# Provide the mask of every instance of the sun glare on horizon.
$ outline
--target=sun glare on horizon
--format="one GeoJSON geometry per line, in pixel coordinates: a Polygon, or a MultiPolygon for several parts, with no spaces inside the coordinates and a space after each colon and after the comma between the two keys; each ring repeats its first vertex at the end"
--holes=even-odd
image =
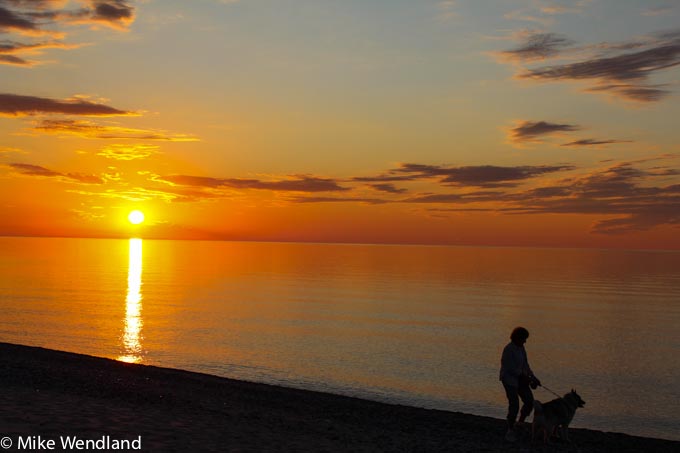
{"type": "Polygon", "coordinates": [[[144,220],[145,218],[144,213],[138,210],[134,210],[129,213],[128,218],[129,222],[135,225],[141,224],[144,220]]]}

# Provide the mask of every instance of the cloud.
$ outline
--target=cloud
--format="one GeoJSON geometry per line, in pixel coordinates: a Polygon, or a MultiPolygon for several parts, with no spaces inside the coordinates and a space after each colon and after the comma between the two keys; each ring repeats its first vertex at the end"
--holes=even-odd
{"type": "Polygon", "coordinates": [[[12,65],[19,66],[30,66],[34,63],[23,59],[12,55],[4,55],[0,54],[0,64],[12,65]]]}
{"type": "Polygon", "coordinates": [[[680,156],[662,156],[658,158],[633,162],[621,162],[576,178],[561,180],[557,184],[506,196],[505,201],[512,201],[515,205],[504,210],[516,214],[584,214],[615,215],[615,219],[607,219],[596,221],[591,231],[602,234],[615,234],[637,231],[647,230],[659,225],[680,225],[680,184],[655,184],[655,180],[671,178],[680,175],[678,169],[661,167],[645,168],[639,166],[652,160],[663,159],[676,159],[680,156]]]}
{"type": "Polygon", "coordinates": [[[21,14],[11,10],[5,7],[5,3],[14,3],[12,2],[2,2],[0,5],[0,32],[6,32],[11,31],[35,36],[36,35],[50,33],[46,31],[41,33],[38,24],[31,20],[30,17],[26,17],[21,14]]]}
{"type": "Polygon", "coordinates": [[[109,189],[97,192],[80,190],[67,190],[67,192],[86,196],[110,199],[118,199],[133,202],[139,202],[153,200],[160,200],[168,203],[173,202],[195,202],[212,199],[221,198],[222,195],[201,190],[189,189],[163,188],[134,187],[123,190],[117,189],[109,189]]]}
{"type": "Polygon", "coordinates": [[[88,19],[93,22],[107,25],[111,27],[123,30],[127,29],[134,19],[134,8],[125,0],[90,0],[91,10],[91,14],[88,19]]]}
{"type": "Polygon", "coordinates": [[[47,41],[28,44],[21,43],[9,40],[0,41],[0,64],[16,65],[21,66],[33,66],[39,63],[32,60],[28,60],[23,57],[18,55],[22,54],[41,55],[43,50],[52,48],[61,49],[74,49],[82,46],[77,44],[67,44],[57,41],[47,41]]]}
{"type": "Polygon", "coordinates": [[[112,144],[114,145],[109,145],[103,148],[97,155],[111,159],[128,161],[147,158],[158,152],[159,146],[142,144],[112,144]]]}
{"type": "MultiPolygon", "coordinates": [[[[291,203],[328,203],[395,204],[417,205],[441,215],[446,212],[490,212],[502,215],[581,215],[600,216],[592,225],[592,232],[598,234],[617,234],[652,229],[662,225],[680,226],[680,169],[677,164],[680,155],[667,154],[622,162],[601,162],[601,167],[588,170],[564,164],[503,166],[483,165],[451,166],[416,163],[403,163],[374,177],[366,176],[337,179],[308,175],[272,176],[265,178],[224,178],[189,175],[172,175],[162,176],[148,172],[138,172],[147,177],[149,187],[128,187],[116,174],[90,175],[63,173],[38,165],[16,163],[9,166],[17,173],[27,176],[58,179],[73,183],[102,184],[106,181],[119,183],[119,187],[104,186],[106,191],[68,190],[83,195],[137,201],[156,199],[168,202],[198,202],[240,196],[242,192],[252,190],[270,190],[278,200],[291,203]],[[404,195],[405,189],[383,181],[394,178],[403,183],[426,182],[439,186],[439,190],[404,195]],[[381,193],[385,196],[365,196],[358,191],[367,186],[381,193]]],[[[619,141],[609,140],[581,139],[582,146],[595,146],[619,141]]],[[[122,145],[113,147],[114,154],[128,152],[122,145]]]]}
{"type": "Polygon", "coordinates": [[[541,142],[540,138],[545,136],[563,132],[570,132],[580,130],[579,126],[568,124],[564,124],[552,123],[544,121],[530,122],[532,121],[519,121],[517,126],[509,130],[508,137],[512,143],[541,142]]]}
{"type": "MultiPolygon", "coordinates": [[[[486,165],[454,167],[407,163],[376,177],[351,178],[350,180],[387,180],[395,174],[403,182],[436,179],[441,185],[461,189],[453,192],[423,193],[408,197],[387,200],[357,199],[367,202],[422,204],[445,206],[437,209],[437,213],[466,211],[489,212],[507,215],[571,214],[576,215],[598,215],[606,217],[595,222],[591,231],[596,234],[620,234],[651,229],[661,225],[680,225],[680,169],[667,163],[678,163],[680,155],[666,154],[627,162],[609,163],[604,167],[585,172],[570,165],[549,165],[502,167],[486,165]],[[571,176],[555,180],[554,176],[568,171],[571,176]],[[471,187],[494,188],[490,190],[467,191],[471,187]]],[[[308,197],[304,202],[350,202],[353,198],[308,197]]],[[[596,146],[596,142],[614,142],[610,140],[584,139],[588,146],[596,146]]]]}
{"type": "MultiPolygon", "coordinates": [[[[416,179],[411,176],[403,175],[397,175],[393,173],[384,174],[375,176],[370,176],[352,177],[350,181],[363,182],[389,182],[410,181],[416,179]]],[[[392,173],[396,170],[391,170],[392,173]]]]}
{"type": "Polygon", "coordinates": [[[607,139],[609,140],[594,139],[588,138],[590,139],[582,139],[562,144],[561,146],[584,147],[600,147],[604,145],[624,143],[630,143],[633,141],[627,140],[621,140],[607,139]]]}
{"type": "Polygon", "coordinates": [[[71,49],[79,47],[78,45],[67,45],[58,40],[65,38],[67,33],[63,31],[65,26],[82,25],[88,25],[94,28],[104,26],[121,31],[127,31],[135,18],[135,9],[128,0],[78,0],[79,7],[72,9],[65,9],[70,2],[59,0],[0,0],[0,33],[11,34],[32,38],[42,36],[49,36],[53,38],[49,45],[42,43],[23,43],[15,41],[6,41],[12,47],[10,52],[1,50],[4,45],[0,45],[0,64],[7,64],[28,67],[34,66],[37,62],[28,60],[21,54],[26,53],[39,54],[38,50],[52,48],[71,49]]]}
{"type": "Polygon", "coordinates": [[[510,187],[518,185],[520,182],[550,173],[566,171],[574,169],[572,165],[534,166],[523,166],[507,167],[488,165],[474,166],[448,167],[406,163],[394,172],[409,173],[419,178],[438,177],[441,184],[447,185],[481,187],[510,187]]]}
{"type": "Polygon", "coordinates": [[[654,102],[659,101],[668,95],[669,91],[662,88],[667,85],[645,85],[623,84],[610,84],[608,85],[600,85],[586,89],[585,92],[602,93],[610,94],[612,95],[629,100],[640,102],[654,102]]]}
{"type": "MultiPolygon", "coordinates": [[[[82,195],[113,199],[121,199],[129,201],[145,201],[155,199],[167,202],[198,202],[229,198],[238,195],[238,191],[253,189],[268,190],[275,192],[292,193],[344,192],[349,190],[328,179],[309,176],[294,176],[289,179],[280,179],[269,181],[236,178],[230,179],[225,179],[184,175],[159,176],[148,172],[139,173],[150,175],[149,181],[163,184],[159,187],[138,187],[121,189],[109,189],[97,192],[77,190],[68,191],[82,195]]],[[[321,197],[308,198],[300,197],[284,198],[290,202],[298,203],[333,201],[341,201],[341,198],[321,197]]],[[[379,203],[383,201],[347,197],[346,201],[379,203]]]]}
{"type": "Polygon", "coordinates": [[[311,176],[303,175],[294,176],[289,179],[270,181],[265,181],[257,179],[221,178],[216,178],[186,175],[168,175],[170,176],[156,177],[155,180],[173,185],[180,185],[213,188],[254,189],[259,189],[277,191],[315,192],[346,191],[351,189],[339,185],[336,180],[311,176]]]}
{"type": "MultiPolygon", "coordinates": [[[[666,162],[677,163],[680,155],[667,154],[625,162],[608,163],[606,167],[584,172],[569,165],[555,165],[500,167],[484,165],[478,166],[450,167],[420,164],[404,164],[375,178],[360,178],[369,180],[388,179],[393,175],[408,176],[408,182],[434,178],[443,185],[462,189],[456,192],[424,193],[404,198],[385,200],[380,202],[442,205],[446,208],[436,208],[438,213],[464,211],[487,212],[509,215],[571,214],[576,215],[599,215],[605,218],[596,221],[592,226],[592,232],[598,234],[620,234],[651,229],[661,225],[680,225],[680,170],[677,166],[661,165],[666,162]],[[578,172],[582,173],[557,180],[541,176],[559,175],[562,171],[578,172]],[[497,190],[465,191],[469,187],[495,188],[497,190]]],[[[582,139],[582,147],[621,141],[582,139]]],[[[331,199],[309,197],[305,202],[351,201],[351,198],[331,199]]]]}
{"type": "Polygon", "coordinates": [[[18,173],[23,175],[50,178],[55,177],[67,182],[76,182],[84,184],[104,184],[105,181],[100,176],[77,173],[62,173],[51,170],[44,167],[30,164],[20,163],[10,163],[9,166],[18,173]]]}
{"type": "Polygon", "coordinates": [[[648,79],[655,73],[680,65],[680,30],[652,35],[644,40],[609,47],[605,42],[600,48],[619,52],[612,55],[596,56],[580,61],[569,63],[528,69],[518,75],[520,79],[548,82],[561,81],[586,81],[594,84],[586,91],[609,94],[628,100],[647,103],[661,100],[670,93],[664,85],[651,85],[648,79]]]}
{"type": "Polygon", "coordinates": [[[538,79],[587,79],[596,78],[621,81],[646,79],[650,72],[671,67],[680,64],[678,56],[680,52],[680,43],[671,45],[666,45],[613,57],[597,59],[570,64],[541,68],[529,71],[522,77],[538,79]]]}
{"type": "Polygon", "coordinates": [[[32,36],[43,34],[50,34],[54,31],[46,27],[55,25],[86,24],[101,24],[119,30],[126,30],[135,19],[135,9],[128,0],[79,0],[80,8],[68,10],[63,8],[70,2],[60,1],[49,1],[33,0],[25,1],[3,0],[0,3],[0,30],[13,31],[32,36]]]}
{"type": "Polygon", "coordinates": [[[399,193],[404,193],[409,190],[405,188],[397,188],[395,185],[387,183],[379,183],[377,184],[369,184],[370,187],[378,191],[396,194],[399,193]]]}
{"type": "Polygon", "coordinates": [[[354,197],[298,197],[289,199],[289,201],[297,203],[346,203],[344,202],[353,203],[376,204],[385,204],[391,202],[388,200],[372,198],[354,197]]]}
{"type": "Polygon", "coordinates": [[[197,137],[184,134],[172,134],[164,131],[145,129],[126,128],[121,126],[96,124],[90,121],[74,120],[42,120],[32,129],[37,132],[62,136],[74,135],[82,138],[97,139],[125,139],[148,140],[171,141],[175,142],[192,141],[198,141],[197,137]]]}
{"type": "Polygon", "coordinates": [[[561,35],[553,33],[531,32],[524,37],[524,42],[518,47],[508,50],[494,53],[499,59],[514,62],[525,62],[539,60],[543,60],[557,55],[564,49],[571,45],[572,41],[561,35]]]}
{"type": "Polygon", "coordinates": [[[446,203],[463,204],[481,202],[497,201],[498,199],[503,197],[504,192],[487,191],[485,192],[478,192],[454,194],[449,193],[437,194],[425,194],[401,200],[402,202],[409,203],[446,203]]]}
{"type": "Polygon", "coordinates": [[[135,113],[114,108],[110,106],[89,101],[82,98],[72,98],[63,100],[12,94],[0,94],[0,115],[11,116],[22,116],[39,114],[44,113],[55,113],[72,115],[93,116],[112,116],[135,115],[135,113]]]}
{"type": "Polygon", "coordinates": [[[568,165],[520,166],[512,167],[507,167],[488,165],[455,167],[409,163],[401,163],[398,168],[390,170],[385,174],[369,177],[364,176],[351,178],[350,181],[363,182],[375,182],[382,183],[399,181],[404,182],[433,179],[437,179],[439,183],[446,186],[473,187],[510,187],[515,186],[524,181],[550,173],[573,170],[574,166],[568,165]]]}

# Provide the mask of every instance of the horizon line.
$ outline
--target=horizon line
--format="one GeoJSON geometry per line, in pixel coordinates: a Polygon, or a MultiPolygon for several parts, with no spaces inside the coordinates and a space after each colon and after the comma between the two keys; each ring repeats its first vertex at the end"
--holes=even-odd
{"type": "Polygon", "coordinates": [[[398,246],[421,247],[446,247],[469,248],[519,248],[542,249],[575,250],[629,251],[634,252],[665,252],[676,253],[680,252],[680,248],[641,248],[619,247],[577,246],[542,245],[477,244],[424,243],[416,242],[366,242],[344,241],[316,241],[261,239],[193,238],[152,237],[148,238],[136,236],[83,236],[49,235],[15,234],[0,233],[0,238],[32,238],[55,239],[91,239],[122,240],[137,239],[153,241],[190,241],[213,242],[234,242],[313,245],[348,245],[371,246],[398,246]]]}

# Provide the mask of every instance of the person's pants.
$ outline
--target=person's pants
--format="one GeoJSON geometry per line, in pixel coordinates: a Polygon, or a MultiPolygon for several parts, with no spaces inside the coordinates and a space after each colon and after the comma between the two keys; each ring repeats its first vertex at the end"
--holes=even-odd
{"type": "Polygon", "coordinates": [[[533,409],[533,404],[534,398],[527,379],[519,379],[519,386],[513,386],[503,383],[508,401],[508,416],[507,414],[508,428],[510,429],[514,426],[515,420],[519,411],[519,398],[521,398],[523,405],[521,409],[521,418],[524,419],[530,414],[533,409]]]}

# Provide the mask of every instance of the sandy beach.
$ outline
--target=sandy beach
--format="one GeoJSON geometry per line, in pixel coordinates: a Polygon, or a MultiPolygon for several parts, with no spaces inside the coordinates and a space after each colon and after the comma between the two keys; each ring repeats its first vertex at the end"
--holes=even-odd
{"type": "MultiPolygon", "coordinates": [[[[37,450],[51,440],[55,451],[62,450],[62,439],[99,441],[98,446],[140,446],[143,451],[386,451],[458,452],[531,451],[530,435],[514,445],[503,441],[504,425],[503,420],[465,414],[380,403],[347,397],[234,380],[180,370],[124,363],[106,359],[33,347],[0,343],[0,409],[0,434],[4,447],[9,439],[12,444],[8,451],[37,450]]],[[[553,445],[548,451],[605,452],[680,451],[680,442],[675,442],[574,428],[572,435],[573,445],[553,445]]],[[[540,445],[535,445],[532,450],[541,451],[540,445]]]]}

